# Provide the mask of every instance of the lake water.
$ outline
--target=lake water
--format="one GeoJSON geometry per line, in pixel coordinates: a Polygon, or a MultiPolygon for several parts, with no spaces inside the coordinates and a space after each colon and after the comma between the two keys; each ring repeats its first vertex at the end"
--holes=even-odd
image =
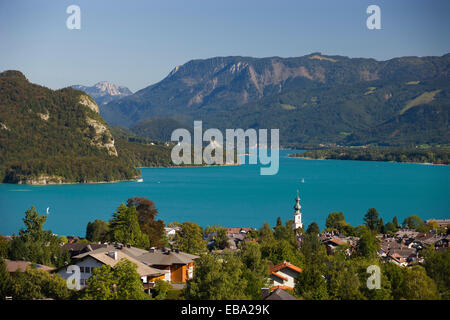
{"type": "Polygon", "coordinates": [[[273,176],[260,176],[259,165],[247,165],[224,167],[173,168],[152,168],[142,169],[143,182],[125,182],[115,183],[36,186],[0,184],[0,234],[16,234],[23,225],[22,219],[27,208],[34,205],[41,214],[46,214],[46,208],[50,208],[45,228],[61,235],[75,235],[84,236],[87,223],[96,219],[109,220],[117,207],[131,197],[145,197],[154,201],[159,211],[158,217],[167,223],[173,221],[193,221],[203,226],[217,224],[228,227],[260,227],[265,221],[274,225],[278,216],[285,220],[293,218],[296,190],[300,189],[303,222],[307,225],[315,220],[322,229],[328,214],[333,211],[342,211],[350,225],[362,224],[364,215],[369,208],[376,207],[386,223],[396,215],[401,223],[407,215],[416,214],[423,218],[449,218],[450,180],[450,167],[416,164],[349,161],[292,159],[286,156],[296,151],[281,150],[279,173],[273,176]]]}

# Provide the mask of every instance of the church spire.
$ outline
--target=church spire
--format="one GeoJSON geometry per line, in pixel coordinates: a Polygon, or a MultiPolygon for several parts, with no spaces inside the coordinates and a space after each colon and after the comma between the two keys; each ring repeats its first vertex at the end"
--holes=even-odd
{"type": "Polygon", "coordinates": [[[296,203],[294,207],[295,210],[294,215],[294,222],[293,226],[294,230],[303,227],[302,220],[302,214],[300,210],[301,209],[299,193],[299,190],[297,190],[297,194],[296,203]]]}

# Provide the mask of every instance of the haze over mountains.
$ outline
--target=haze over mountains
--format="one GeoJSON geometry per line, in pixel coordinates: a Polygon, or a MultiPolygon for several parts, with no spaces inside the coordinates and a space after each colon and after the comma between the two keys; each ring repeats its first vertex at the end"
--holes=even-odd
{"type": "Polygon", "coordinates": [[[105,81],[101,81],[90,87],[81,85],[74,85],[70,87],[78,90],[83,91],[92,97],[96,102],[99,105],[105,104],[113,100],[118,99],[125,96],[131,95],[133,92],[126,87],[122,86],[118,86],[109,82],[105,81]]]}
{"type": "Polygon", "coordinates": [[[191,127],[194,120],[203,120],[204,127],[229,128],[279,128],[281,144],[317,145],[321,143],[411,145],[426,143],[447,144],[450,138],[448,120],[450,105],[449,88],[450,53],[440,57],[403,57],[384,61],[362,58],[350,58],[342,56],[327,56],[320,53],[314,53],[303,57],[287,58],[218,57],[201,60],[193,60],[173,69],[166,78],[131,95],[112,101],[100,106],[102,117],[111,125],[118,125],[131,128],[140,121],[150,118],[172,118],[191,127]]]}

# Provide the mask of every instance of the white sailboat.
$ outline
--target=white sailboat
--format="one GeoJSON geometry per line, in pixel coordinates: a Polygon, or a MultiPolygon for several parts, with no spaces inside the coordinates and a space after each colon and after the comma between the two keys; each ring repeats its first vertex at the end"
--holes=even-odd
{"type": "Polygon", "coordinates": [[[138,177],[137,182],[143,182],[143,178],[139,178],[138,177]]]}
{"type": "Polygon", "coordinates": [[[47,207],[46,212],[47,216],[49,213],[49,209],[51,208],[47,207]]]}

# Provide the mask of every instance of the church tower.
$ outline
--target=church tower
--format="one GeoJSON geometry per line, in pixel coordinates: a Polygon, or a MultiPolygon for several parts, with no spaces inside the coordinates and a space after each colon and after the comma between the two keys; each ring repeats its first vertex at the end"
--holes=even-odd
{"type": "Polygon", "coordinates": [[[302,214],[300,211],[301,208],[299,195],[299,191],[297,189],[297,194],[296,203],[294,207],[295,210],[294,215],[294,222],[293,226],[294,230],[303,227],[302,220],[302,214]]]}

